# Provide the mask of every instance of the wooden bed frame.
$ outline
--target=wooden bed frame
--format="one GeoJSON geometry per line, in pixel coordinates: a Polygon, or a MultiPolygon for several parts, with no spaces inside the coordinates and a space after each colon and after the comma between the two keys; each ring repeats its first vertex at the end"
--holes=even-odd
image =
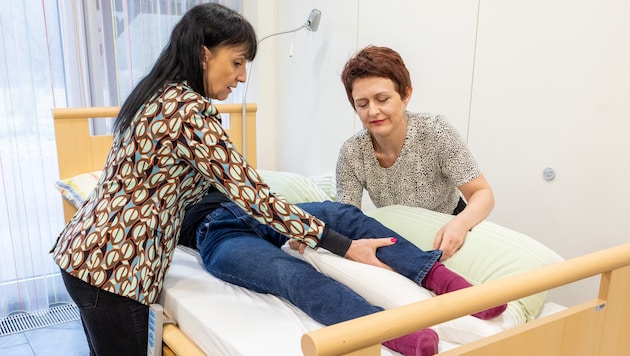
{"type": "MultiPolygon", "coordinates": [[[[527,272],[408,305],[309,332],[302,336],[302,349],[305,355],[380,355],[383,341],[497,305],[594,276],[600,275],[599,292],[593,291],[594,299],[506,331],[439,354],[442,355],[586,355],[630,355],[630,244],[625,244],[527,272]]],[[[119,107],[53,109],[61,179],[102,169],[111,141],[111,136],[89,136],[89,118],[116,117],[119,107]]],[[[164,355],[203,355],[202,351],[196,346],[173,324],[165,324],[163,329],[164,355]]],[[[243,124],[240,104],[217,105],[220,112],[231,114],[229,135],[238,149],[242,147],[241,128],[243,124]]],[[[256,104],[247,104],[246,126],[247,130],[247,159],[251,164],[256,164],[255,124],[256,104]]],[[[64,200],[64,213],[66,221],[74,214],[75,208],[64,200]]]]}

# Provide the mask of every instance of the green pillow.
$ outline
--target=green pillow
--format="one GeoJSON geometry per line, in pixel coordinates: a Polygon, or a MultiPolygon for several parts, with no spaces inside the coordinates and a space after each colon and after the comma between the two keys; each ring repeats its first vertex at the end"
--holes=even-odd
{"type": "MultiPolygon", "coordinates": [[[[313,180],[296,173],[279,171],[258,170],[259,173],[270,187],[272,191],[282,196],[288,201],[295,204],[305,202],[332,200],[331,196],[320,188],[317,182],[313,180]]],[[[73,204],[75,207],[80,208],[84,201],[96,185],[101,174],[101,170],[87,173],[80,174],[70,178],[58,180],[54,186],[62,193],[63,197],[73,204]]]]}
{"type": "MultiPolygon", "coordinates": [[[[559,255],[545,246],[528,236],[503,227],[488,221],[483,221],[470,231],[467,235],[465,243],[459,251],[445,262],[446,266],[468,279],[471,283],[476,284],[516,274],[559,262],[563,260],[559,255]]],[[[423,209],[398,205],[394,205],[369,211],[365,213],[374,218],[406,238],[424,250],[431,250],[437,231],[454,216],[423,209]]],[[[543,305],[547,292],[542,292],[516,301],[521,307],[522,315],[527,322],[537,317],[543,305]]]]}
{"type": "Polygon", "coordinates": [[[327,194],[329,200],[333,201],[337,201],[336,180],[335,176],[332,174],[324,174],[326,175],[310,176],[309,175],[309,179],[313,181],[323,192],[327,194]]]}
{"type": "Polygon", "coordinates": [[[312,180],[302,175],[295,173],[283,171],[275,171],[258,169],[258,172],[270,187],[271,191],[280,195],[289,202],[294,204],[306,202],[321,201],[330,200],[330,197],[312,180]]]}

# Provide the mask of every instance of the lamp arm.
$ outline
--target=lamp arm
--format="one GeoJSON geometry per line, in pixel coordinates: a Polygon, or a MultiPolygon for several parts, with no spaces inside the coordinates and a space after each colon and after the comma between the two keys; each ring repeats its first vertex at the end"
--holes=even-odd
{"type": "MultiPolygon", "coordinates": [[[[266,39],[273,36],[295,32],[296,32],[302,29],[306,29],[312,32],[318,31],[321,15],[321,11],[317,9],[313,9],[310,14],[306,22],[302,25],[294,29],[290,30],[273,33],[263,37],[256,43],[259,44],[266,39]]],[[[247,137],[246,96],[250,80],[246,80],[244,91],[242,98],[242,152],[245,159],[247,159],[247,137]]],[[[249,73],[246,71],[248,79],[251,75],[252,67],[250,62],[249,73]]]]}
{"type": "MultiPolygon", "coordinates": [[[[247,91],[249,84],[250,80],[246,80],[245,86],[242,98],[242,150],[243,155],[247,160],[247,131],[246,127],[247,123],[246,110],[246,101],[247,91]]],[[[265,36],[258,40],[257,44],[259,44],[266,39],[278,35],[296,32],[307,27],[308,22],[301,26],[291,30],[283,31],[270,34],[265,36]]],[[[250,68],[247,75],[248,79],[251,75],[252,68],[250,62],[250,68]]]]}
{"type": "Polygon", "coordinates": [[[296,32],[304,28],[307,28],[307,24],[306,23],[301,26],[297,28],[290,30],[279,32],[273,33],[265,36],[260,39],[257,43],[259,44],[266,39],[277,35],[285,34],[289,33],[296,32]]]}

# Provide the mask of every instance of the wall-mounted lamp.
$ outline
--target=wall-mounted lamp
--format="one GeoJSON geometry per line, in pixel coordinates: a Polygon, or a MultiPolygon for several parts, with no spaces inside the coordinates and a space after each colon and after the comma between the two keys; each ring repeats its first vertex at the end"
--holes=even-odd
{"type": "MultiPolygon", "coordinates": [[[[304,24],[294,29],[290,30],[273,33],[265,36],[260,39],[257,43],[259,44],[266,39],[278,35],[296,32],[302,29],[305,29],[312,32],[316,32],[318,29],[321,17],[321,11],[317,9],[313,9],[310,13],[308,18],[304,24]]],[[[242,99],[242,117],[243,125],[242,136],[243,134],[242,141],[243,143],[242,152],[246,159],[247,146],[246,148],[247,143],[246,134],[247,134],[246,111],[246,100],[247,90],[250,81],[249,78],[246,82],[244,91],[242,99]]],[[[250,78],[251,74],[251,64],[250,69],[247,77],[250,78]]]]}
{"type": "Polygon", "coordinates": [[[317,9],[313,9],[309,15],[308,19],[304,24],[299,27],[292,30],[284,31],[270,34],[261,38],[258,42],[258,45],[267,38],[282,34],[292,33],[298,31],[302,29],[306,29],[313,32],[316,32],[318,28],[321,16],[321,11],[317,9]]]}

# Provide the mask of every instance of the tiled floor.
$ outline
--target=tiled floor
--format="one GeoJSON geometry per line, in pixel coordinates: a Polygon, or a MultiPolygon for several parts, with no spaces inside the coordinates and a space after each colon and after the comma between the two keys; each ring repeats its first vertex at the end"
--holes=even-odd
{"type": "Polygon", "coordinates": [[[21,333],[4,336],[0,336],[0,356],[80,356],[89,355],[89,351],[80,321],[72,321],[56,325],[43,328],[26,331],[21,333]]]}

